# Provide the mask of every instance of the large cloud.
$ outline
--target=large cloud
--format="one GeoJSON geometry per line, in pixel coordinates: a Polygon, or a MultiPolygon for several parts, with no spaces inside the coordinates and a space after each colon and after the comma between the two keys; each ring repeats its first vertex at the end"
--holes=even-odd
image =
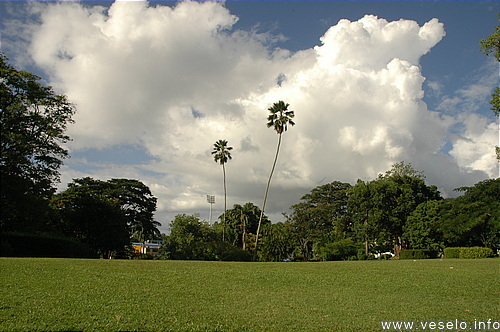
{"type": "MultiPolygon", "coordinates": [[[[150,160],[135,165],[96,167],[84,174],[99,177],[137,177],[145,181],[159,198],[159,209],[163,212],[197,212],[206,210],[205,194],[214,193],[222,197],[222,173],[210,154],[213,141],[226,138],[234,148],[232,161],[227,165],[229,204],[252,202],[260,204],[278,136],[264,125],[268,106],[282,98],[296,111],[296,125],[283,135],[283,145],[268,204],[268,213],[278,215],[319,183],[338,180],[354,183],[358,178],[371,179],[403,159],[425,172],[429,180],[445,191],[460,185],[469,185],[495,172],[495,161],[490,159],[495,141],[486,129],[492,125],[479,116],[443,115],[429,110],[423,100],[423,78],[418,60],[445,36],[444,25],[435,18],[422,26],[407,20],[391,22],[368,15],[356,21],[341,20],[321,37],[319,46],[294,53],[275,47],[275,43],[284,37],[232,29],[238,18],[217,2],[180,2],[174,7],[160,6],[152,7],[146,2],[118,2],[108,8],[83,6],[77,3],[44,4],[39,10],[41,22],[31,37],[29,52],[34,62],[48,73],[52,84],[77,104],[76,124],[68,132],[74,139],[70,146],[71,151],[129,145],[138,146],[151,156],[150,160]],[[452,144],[449,156],[441,151],[446,142],[452,144]],[[450,134],[450,128],[457,128],[457,123],[464,125],[459,133],[450,134]]],[[[65,168],[66,174],[83,175],[74,166],[65,168]]],[[[74,161],[70,165],[89,162],[83,159],[74,161]]]]}

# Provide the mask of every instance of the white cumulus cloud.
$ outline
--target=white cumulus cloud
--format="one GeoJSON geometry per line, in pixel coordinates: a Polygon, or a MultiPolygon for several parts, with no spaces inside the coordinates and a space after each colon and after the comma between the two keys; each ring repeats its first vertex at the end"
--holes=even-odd
{"type": "MultiPolygon", "coordinates": [[[[337,180],[353,183],[358,179],[371,179],[395,163],[403,160],[424,171],[430,181],[442,188],[456,185],[465,176],[470,178],[470,184],[492,172],[491,150],[495,143],[489,124],[481,117],[454,118],[431,111],[423,101],[423,78],[419,60],[445,36],[444,25],[435,18],[420,27],[414,20],[389,21],[369,14],[357,21],[342,20],[327,30],[316,47],[293,53],[275,46],[282,36],[233,29],[238,19],[220,2],[179,2],[174,7],[137,2],[116,1],[110,8],[85,6],[72,2],[44,4],[36,8],[41,20],[31,32],[28,52],[34,62],[48,74],[50,83],[77,105],[76,124],[68,131],[74,140],[69,146],[72,152],[128,145],[139,146],[153,158],[145,163],[90,171],[86,175],[104,177],[115,171],[112,177],[128,176],[143,179],[158,197],[160,213],[190,213],[206,210],[205,194],[215,193],[222,205],[222,171],[210,154],[214,141],[227,138],[234,158],[227,165],[229,205],[251,201],[260,205],[275,151],[278,135],[266,127],[267,108],[280,99],[286,101],[295,112],[296,125],[283,134],[283,143],[267,206],[267,213],[277,216],[319,183],[337,180]],[[466,124],[462,137],[454,139],[449,156],[440,151],[450,136],[449,129],[459,121],[466,124]]],[[[484,89],[477,85],[473,91],[484,94],[484,89]]],[[[66,166],[67,174],[75,175],[76,171],[66,166]]]]}

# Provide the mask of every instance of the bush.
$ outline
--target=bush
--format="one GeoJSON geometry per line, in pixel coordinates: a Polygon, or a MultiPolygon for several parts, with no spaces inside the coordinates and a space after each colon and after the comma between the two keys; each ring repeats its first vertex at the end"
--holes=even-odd
{"type": "Polygon", "coordinates": [[[491,248],[481,247],[470,247],[460,251],[460,258],[470,259],[483,258],[493,257],[493,251],[491,248]]]}
{"type": "Polygon", "coordinates": [[[444,251],[445,258],[454,258],[473,259],[493,257],[494,255],[492,248],[480,247],[453,247],[451,248],[445,248],[444,251]]]}
{"type": "Polygon", "coordinates": [[[406,249],[401,251],[398,258],[403,259],[422,259],[437,258],[438,254],[438,252],[433,250],[423,249],[406,249]]]}
{"type": "Polygon", "coordinates": [[[220,250],[216,256],[217,259],[221,261],[244,261],[248,262],[252,260],[252,252],[247,250],[243,250],[230,245],[227,245],[222,247],[221,246],[220,250]]]}
{"type": "Polygon", "coordinates": [[[348,238],[349,239],[345,239],[335,242],[326,244],[319,249],[319,255],[323,261],[339,260],[348,260],[349,258],[358,254],[358,247],[356,243],[352,239],[348,238]]]}

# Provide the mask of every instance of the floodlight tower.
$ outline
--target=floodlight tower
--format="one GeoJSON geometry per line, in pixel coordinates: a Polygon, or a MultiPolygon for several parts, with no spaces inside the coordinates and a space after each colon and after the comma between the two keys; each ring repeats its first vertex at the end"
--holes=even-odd
{"type": "Polygon", "coordinates": [[[215,196],[213,195],[206,195],[207,199],[207,201],[210,205],[210,211],[209,222],[211,222],[212,216],[212,204],[216,203],[215,202],[215,196]]]}

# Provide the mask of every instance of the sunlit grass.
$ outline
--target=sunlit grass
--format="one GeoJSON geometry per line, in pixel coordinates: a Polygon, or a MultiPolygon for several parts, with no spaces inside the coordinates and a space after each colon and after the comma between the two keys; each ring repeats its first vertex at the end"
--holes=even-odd
{"type": "Polygon", "coordinates": [[[101,331],[134,330],[148,331],[227,330],[317,331],[322,330],[381,330],[380,321],[404,320],[427,321],[498,319],[500,307],[500,259],[464,260],[366,261],[311,263],[240,263],[218,262],[153,261],[51,259],[19,259],[1,258],[0,263],[0,329],[4,331],[19,330],[97,330],[101,331]]]}

